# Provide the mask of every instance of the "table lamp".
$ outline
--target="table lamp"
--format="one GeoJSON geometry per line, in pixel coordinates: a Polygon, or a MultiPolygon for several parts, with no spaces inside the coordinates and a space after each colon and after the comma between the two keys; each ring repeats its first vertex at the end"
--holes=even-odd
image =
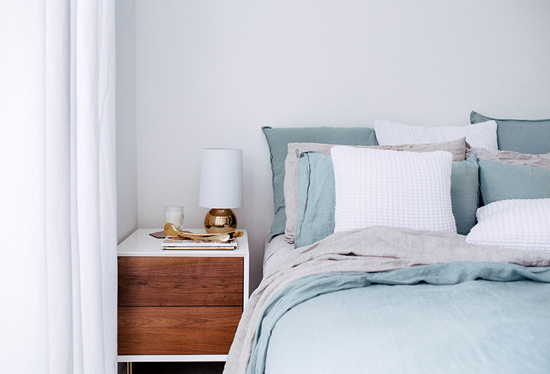
{"type": "Polygon", "coordinates": [[[243,172],[242,149],[233,149],[207,148],[203,149],[202,158],[199,204],[201,207],[210,208],[210,210],[206,215],[204,222],[205,228],[208,233],[221,233],[233,231],[237,228],[237,221],[236,217],[231,209],[243,206],[243,172]]]}

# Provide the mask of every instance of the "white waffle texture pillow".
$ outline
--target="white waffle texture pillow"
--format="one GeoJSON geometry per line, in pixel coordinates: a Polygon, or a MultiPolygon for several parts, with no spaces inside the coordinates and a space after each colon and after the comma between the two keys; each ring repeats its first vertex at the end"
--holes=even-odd
{"type": "Polygon", "coordinates": [[[466,242],[472,244],[527,250],[542,250],[550,253],[550,198],[543,199],[515,199],[496,201],[478,209],[476,215],[478,222],[466,237],[466,242]]]}
{"type": "Polygon", "coordinates": [[[412,126],[386,120],[376,120],[374,126],[377,141],[381,145],[421,144],[424,143],[437,143],[446,142],[465,137],[470,146],[480,148],[484,148],[493,151],[498,150],[497,133],[497,123],[493,120],[473,125],[463,126],[448,126],[434,127],[412,126]]]}
{"type": "Polygon", "coordinates": [[[415,229],[456,232],[455,220],[453,215],[450,190],[451,186],[452,154],[442,151],[420,153],[358,148],[343,146],[334,146],[331,151],[335,176],[335,232],[373,226],[385,226],[415,229]]]}

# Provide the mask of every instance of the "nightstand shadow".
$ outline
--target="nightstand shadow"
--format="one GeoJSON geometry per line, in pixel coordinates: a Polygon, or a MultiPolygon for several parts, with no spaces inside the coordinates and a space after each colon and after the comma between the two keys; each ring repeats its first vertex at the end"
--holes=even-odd
{"type": "Polygon", "coordinates": [[[133,364],[133,374],[220,374],[223,372],[224,362],[140,362],[133,364]]]}

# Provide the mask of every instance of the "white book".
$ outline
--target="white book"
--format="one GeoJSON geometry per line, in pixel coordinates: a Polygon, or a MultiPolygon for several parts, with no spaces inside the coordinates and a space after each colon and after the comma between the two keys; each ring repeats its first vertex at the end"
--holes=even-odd
{"type": "Polygon", "coordinates": [[[197,247],[202,247],[209,248],[207,247],[226,248],[237,248],[237,243],[234,237],[227,242],[222,242],[191,240],[173,236],[169,236],[163,241],[162,246],[164,248],[179,247],[183,248],[190,247],[196,248],[197,247]]]}

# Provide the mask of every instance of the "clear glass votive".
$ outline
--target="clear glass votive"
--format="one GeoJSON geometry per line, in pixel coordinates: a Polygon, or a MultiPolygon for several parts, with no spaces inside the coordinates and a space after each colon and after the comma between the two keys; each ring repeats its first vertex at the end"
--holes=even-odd
{"type": "Polygon", "coordinates": [[[181,230],[183,229],[184,215],[184,210],[183,206],[171,205],[173,206],[168,206],[164,207],[164,224],[168,223],[172,223],[176,229],[181,230]]]}

